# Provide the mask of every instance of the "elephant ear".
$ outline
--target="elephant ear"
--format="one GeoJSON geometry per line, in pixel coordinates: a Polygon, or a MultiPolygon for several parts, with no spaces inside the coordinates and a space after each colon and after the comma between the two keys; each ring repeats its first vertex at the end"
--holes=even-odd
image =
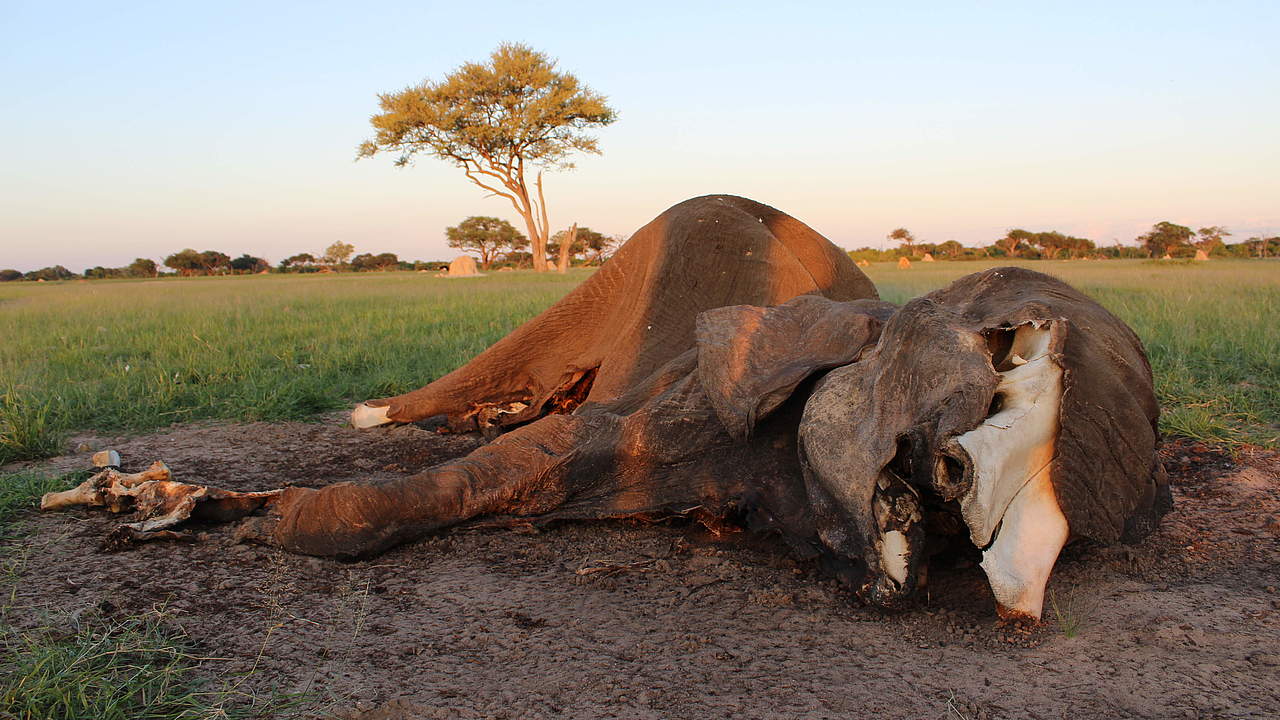
{"type": "Polygon", "coordinates": [[[735,440],[747,440],[758,422],[783,404],[803,381],[814,373],[854,362],[861,352],[878,339],[881,327],[897,308],[891,304],[872,300],[836,302],[814,295],[803,295],[780,305],[768,308],[744,305],[722,307],[700,313],[696,322],[697,376],[719,420],[735,440]]]}

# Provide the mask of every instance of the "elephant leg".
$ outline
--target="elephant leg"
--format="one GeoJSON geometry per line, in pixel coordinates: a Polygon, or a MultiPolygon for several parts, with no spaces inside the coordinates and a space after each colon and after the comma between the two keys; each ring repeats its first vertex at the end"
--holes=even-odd
{"type": "Polygon", "coordinates": [[[344,482],[319,489],[287,488],[266,517],[249,520],[241,535],[298,553],[321,556],[356,557],[372,555],[393,546],[488,513],[527,516],[547,513],[559,506],[571,491],[569,465],[592,440],[601,441],[617,423],[613,416],[552,415],[507,434],[467,456],[436,466],[413,476],[386,483],[344,482]]]}

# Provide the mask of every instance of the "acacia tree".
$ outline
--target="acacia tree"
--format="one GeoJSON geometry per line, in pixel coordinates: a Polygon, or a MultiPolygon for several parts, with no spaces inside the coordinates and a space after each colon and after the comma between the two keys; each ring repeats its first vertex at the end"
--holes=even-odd
{"type": "Polygon", "coordinates": [[[995,246],[1003,251],[1010,257],[1016,257],[1019,253],[1019,247],[1024,246],[1031,245],[1033,234],[1023,229],[1016,228],[1008,231],[1005,236],[996,241],[995,246]]]}
{"type": "Polygon", "coordinates": [[[1031,244],[1039,248],[1043,258],[1051,260],[1056,258],[1060,251],[1070,245],[1069,238],[1061,233],[1056,231],[1049,231],[1047,232],[1040,232],[1032,234],[1031,244]]]}
{"type": "Polygon", "coordinates": [[[325,251],[322,259],[329,265],[335,267],[346,263],[354,251],[354,245],[340,241],[334,241],[325,251]]]}
{"type": "Polygon", "coordinates": [[[960,243],[954,240],[949,240],[940,244],[936,247],[936,251],[940,254],[950,259],[954,259],[962,253],[964,248],[960,243]]]}
{"type": "Polygon", "coordinates": [[[153,260],[146,258],[137,258],[127,267],[128,275],[135,277],[148,277],[153,278],[158,276],[158,266],[153,260]]]}
{"type": "Polygon", "coordinates": [[[1219,226],[1201,227],[1197,232],[1200,238],[1195,244],[1199,248],[1207,254],[1212,254],[1216,252],[1222,252],[1225,248],[1225,244],[1224,237],[1228,237],[1232,234],[1225,227],[1219,226]]]}
{"type": "Polygon", "coordinates": [[[200,266],[204,269],[205,274],[212,275],[231,270],[231,259],[229,255],[218,251],[207,250],[199,253],[200,261],[200,266]]]}
{"type": "Polygon", "coordinates": [[[177,271],[183,276],[189,276],[198,274],[200,267],[200,254],[193,249],[188,248],[168,256],[163,259],[164,265],[177,271]]]}
{"type": "Polygon", "coordinates": [[[895,229],[888,234],[888,239],[899,242],[909,255],[915,256],[914,248],[916,240],[910,231],[905,228],[900,228],[895,229]]]}
{"type": "Polygon", "coordinates": [[[585,262],[590,265],[598,265],[603,262],[605,256],[611,253],[623,241],[619,238],[605,235],[586,227],[578,229],[578,241],[583,247],[582,253],[587,256],[585,262]]]}
{"type": "Polygon", "coordinates": [[[549,236],[549,222],[542,181],[543,169],[572,169],[567,159],[573,151],[599,154],[598,142],[584,131],[612,123],[617,117],[603,96],[587,88],[572,74],[556,71],[555,61],[523,44],[503,44],[491,53],[488,63],[466,63],[439,82],[427,81],[398,92],[378,95],[381,112],[371,118],[376,137],[360,145],[358,157],[370,157],[379,152],[398,152],[396,166],[407,166],[415,155],[423,152],[454,164],[476,185],[508,201],[524,220],[532,245],[534,270],[548,270],[546,247],[549,236]],[[538,168],[532,188],[527,180],[526,169],[538,168]]]}
{"type": "Polygon", "coordinates": [[[384,272],[397,268],[400,262],[398,256],[393,253],[382,253],[375,255],[371,253],[363,253],[352,258],[351,263],[352,269],[358,271],[377,271],[384,272]]]}
{"type": "Polygon", "coordinates": [[[1269,250],[1274,254],[1280,249],[1280,237],[1264,238],[1256,236],[1250,238],[1244,243],[1247,248],[1250,255],[1255,254],[1260,258],[1266,257],[1269,250]]]}
{"type": "Polygon", "coordinates": [[[316,257],[309,253],[304,252],[286,258],[280,261],[278,266],[281,272],[308,271],[314,271],[318,261],[316,257]]]}
{"type": "Polygon", "coordinates": [[[265,259],[253,256],[246,253],[241,256],[230,261],[229,266],[234,273],[259,273],[269,269],[269,264],[265,259]]]}
{"type": "Polygon", "coordinates": [[[583,258],[587,265],[600,265],[607,256],[626,239],[618,237],[605,235],[588,227],[579,227],[575,225],[572,229],[559,231],[550,238],[547,248],[549,257],[559,256],[565,260],[560,264],[562,271],[568,264],[568,260],[583,258]],[[570,239],[568,245],[565,244],[566,239],[570,239]]]}
{"type": "Polygon", "coordinates": [[[476,252],[480,255],[482,268],[487,270],[498,255],[508,250],[521,250],[529,245],[528,239],[506,220],[488,216],[471,216],[460,222],[458,226],[446,228],[447,246],[466,251],[476,252]]]}
{"type": "Polygon", "coordinates": [[[1195,233],[1190,228],[1165,221],[1161,221],[1153,226],[1151,231],[1136,238],[1142,246],[1146,248],[1152,257],[1160,257],[1176,249],[1188,246],[1195,233]]]}

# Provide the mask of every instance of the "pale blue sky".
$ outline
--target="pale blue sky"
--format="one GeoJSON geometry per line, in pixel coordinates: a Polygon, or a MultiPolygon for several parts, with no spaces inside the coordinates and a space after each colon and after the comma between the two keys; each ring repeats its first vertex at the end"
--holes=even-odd
{"type": "Polygon", "coordinates": [[[742,194],[794,214],[845,248],[880,244],[889,230],[903,224],[927,242],[989,243],[1010,227],[1064,230],[1102,242],[1127,241],[1159,219],[1192,225],[1225,224],[1240,236],[1280,232],[1280,153],[1280,2],[920,3],[893,9],[886,3],[633,3],[616,10],[605,4],[405,3],[357,8],[355,3],[187,2],[56,3],[0,1],[0,78],[6,103],[0,118],[0,267],[120,265],[190,247],[279,258],[344,239],[363,252],[395,252],[405,259],[449,258],[442,229],[476,213],[518,219],[504,201],[486,197],[452,168],[429,158],[401,171],[384,158],[352,162],[379,93],[444,74],[463,61],[483,59],[500,41],[521,41],[547,53],[611,100],[621,119],[599,133],[604,154],[546,179],[553,226],[580,225],[627,235],[669,205],[695,195],[718,192],[742,194]]]}

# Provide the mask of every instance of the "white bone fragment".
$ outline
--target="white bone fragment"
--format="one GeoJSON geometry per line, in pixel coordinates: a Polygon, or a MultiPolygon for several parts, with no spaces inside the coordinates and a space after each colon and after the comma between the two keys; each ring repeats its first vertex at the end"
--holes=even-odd
{"type": "Polygon", "coordinates": [[[114,475],[113,480],[126,487],[132,487],[146,482],[167,481],[172,479],[172,474],[168,467],[161,461],[155,461],[148,469],[138,473],[124,474],[113,471],[114,475]]]}
{"type": "Polygon", "coordinates": [[[358,429],[365,429],[387,424],[392,422],[387,416],[389,412],[390,406],[375,407],[361,402],[354,409],[351,415],[351,425],[358,429]]]}
{"type": "Polygon", "coordinates": [[[900,585],[906,583],[908,568],[908,558],[910,551],[906,535],[898,530],[891,530],[883,534],[881,545],[881,560],[882,568],[887,575],[900,585]]]}
{"type": "Polygon", "coordinates": [[[1041,617],[1046,585],[1057,558],[1069,535],[1068,523],[1059,506],[1046,468],[1020,490],[1004,514],[1001,525],[992,544],[984,552],[980,565],[986,574],[997,603],[998,612],[1003,617],[1028,617],[1037,619],[1041,617]]]}
{"type": "Polygon", "coordinates": [[[80,505],[92,505],[99,500],[99,493],[101,488],[96,484],[100,474],[88,479],[75,488],[64,491],[46,493],[41,499],[40,510],[55,510],[80,505]]]}
{"type": "Polygon", "coordinates": [[[93,454],[91,461],[94,467],[102,468],[111,467],[119,467],[121,463],[121,458],[117,451],[113,450],[103,450],[93,454]]]}
{"type": "Polygon", "coordinates": [[[117,488],[131,488],[149,482],[170,480],[172,476],[168,467],[161,461],[156,461],[146,470],[138,473],[124,474],[113,468],[108,468],[96,474],[71,490],[48,493],[42,496],[40,506],[42,510],[54,510],[79,505],[98,506],[105,505],[109,499],[130,493],[120,492],[117,488]]]}

